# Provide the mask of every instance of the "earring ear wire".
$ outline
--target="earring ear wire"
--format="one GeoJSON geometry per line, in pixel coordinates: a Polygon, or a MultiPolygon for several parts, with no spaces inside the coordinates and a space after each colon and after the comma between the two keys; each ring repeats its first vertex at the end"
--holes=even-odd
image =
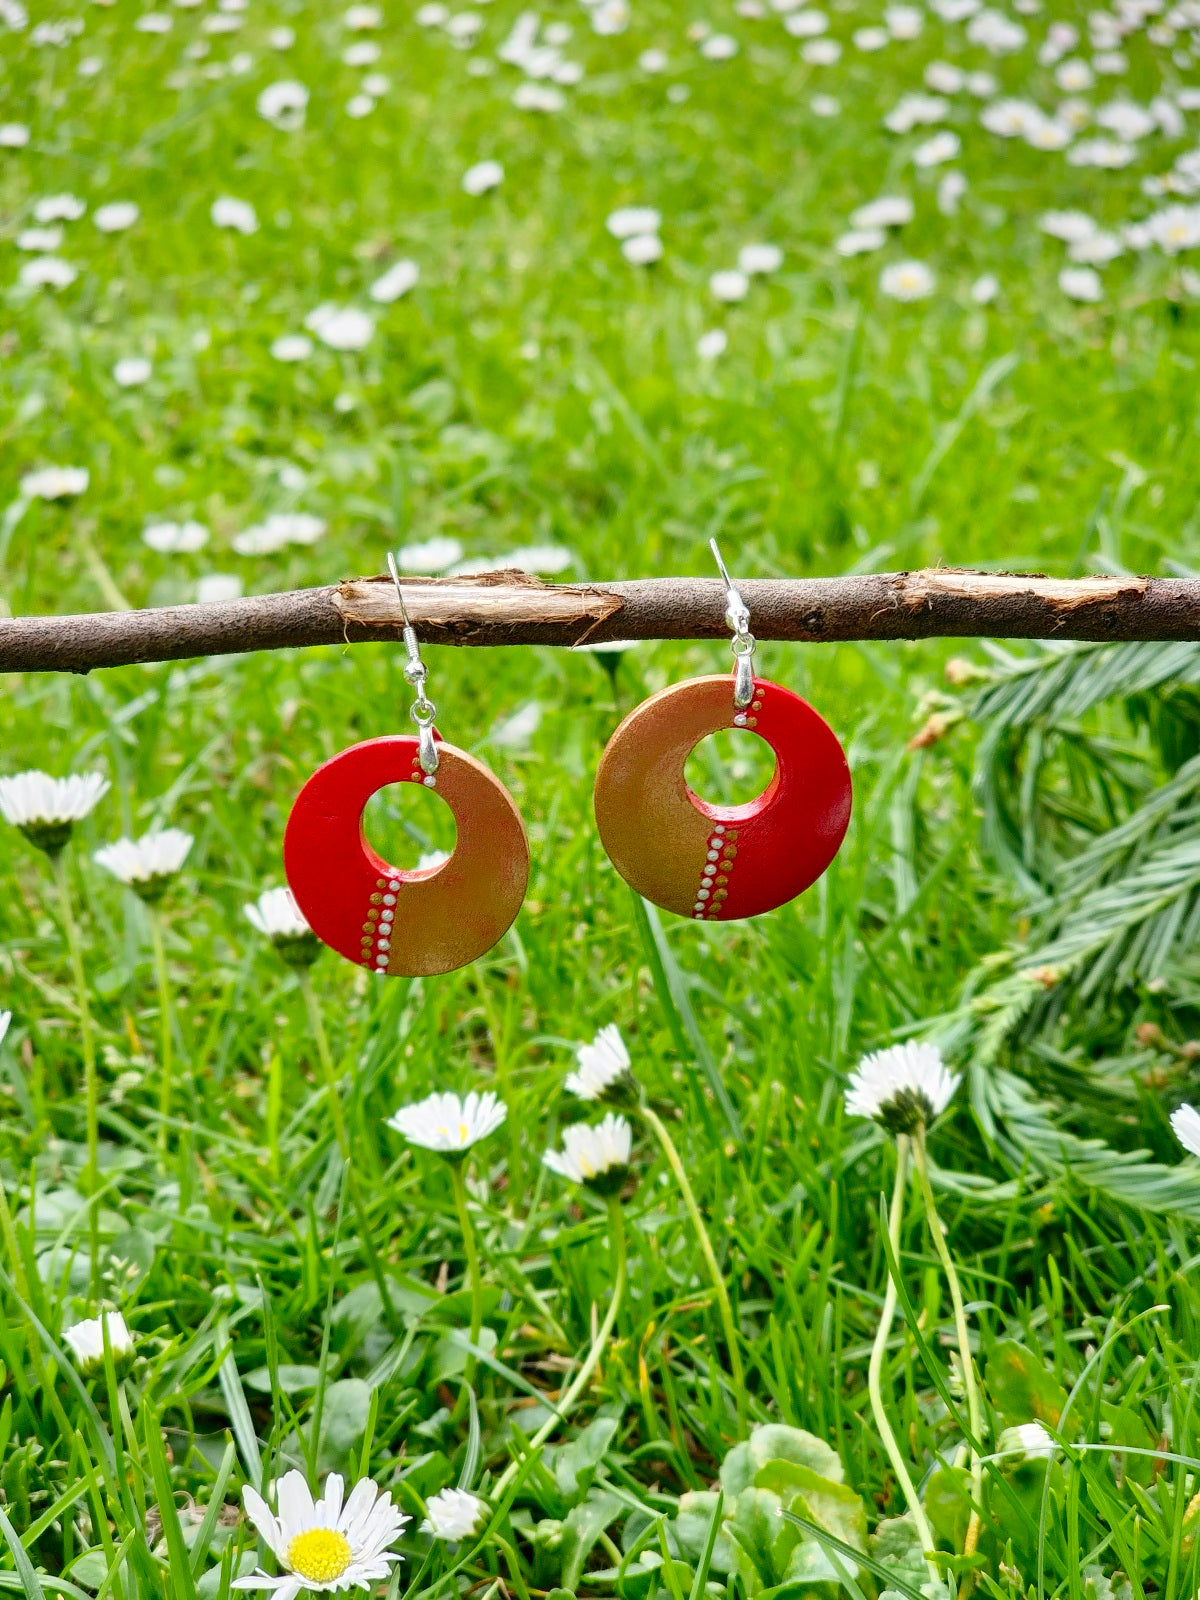
{"type": "Polygon", "coordinates": [[[733,634],[731,649],[735,659],[734,705],[737,711],[742,712],[750,705],[754,697],[753,658],[757,643],[750,629],[750,614],[745,602],[730,576],[715,538],[710,538],[709,545],[726,587],[727,602],[725,619],[733,634]]]}
{"type": "Polygon", "coordinates": [[[408,660],[403,670],[405,679],[415,690],[415,699],[409,715],[418,728],[419,756],[421,767],[427,777],[433,777],[438,770],[439,760],[432,729],[437,710],[425,691],[428,669],[421,657],[418,639],[407,610],[396,562],[390,549],[387,553],[387,562],[394,584],[404,624],[402,634],[408,660]]]}

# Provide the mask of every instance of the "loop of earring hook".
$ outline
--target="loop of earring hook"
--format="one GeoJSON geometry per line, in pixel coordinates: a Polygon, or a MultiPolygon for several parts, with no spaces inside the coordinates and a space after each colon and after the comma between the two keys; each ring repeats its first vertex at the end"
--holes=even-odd
{"type": "Polygon", "coordinates": [[[731,649],[735,659],[734,703],[736,710],[742,711],[751,704],[754,696],[753,658],[757,643],[751,631],[749,610],[729,574],[715,538],[710,538],[710,547],[726,587],[727,605],[725,619],[733,634],[731,649]]]}
{"type": "Polygon", "coordinates": [[[415,692],[415,699],[408,715],[418,728],[418,754],[421,767],[427,777],[433,777],[438,770],[439,760],[432,729],[437,710],[425,691],[428,670],[420,655],[419,642],[409,617],[400,582],[399,574],[393,554],[390,550],[387,555],[388,566],[393,580],[404,623],[402,634],[407,656],[403,675],[415,692]]]}

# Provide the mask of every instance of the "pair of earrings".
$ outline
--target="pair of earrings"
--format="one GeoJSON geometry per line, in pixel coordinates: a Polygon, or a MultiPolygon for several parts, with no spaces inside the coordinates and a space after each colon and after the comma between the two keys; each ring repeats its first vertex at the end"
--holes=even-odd
{"type": "MultiPolygon", "coordinates": [[[[639,893],[662,908],[703,922],[753,917],[787,903],[811,885],[830,865],[848,828],[852,797],[847,757],[831,728],[809,704],[786,688],[754,676],[749,612],[712,541],[712,548],[725,583],[734,662],[733,680],[717,674],[674,684],[650,697],[625,718],[604,749],[595,784],[594,809],[601,842],[623,878],[639,893]],[[684,765],[698,742],[728,727],[752,729],[774,749],[777,770],[765,791],[747,804],[716,807],[697,796],[685,782],[684,765]]],[[[529,873],[528,841],[517,806],[499,779],[471,755],[442,741],[434,728],[435,707],[425,693],[427,673],[407,612],[394,559],[388,557],[404,620],[405,677],[416,693],[410,712],[417,735],[384,736],[359,743],[331,758],[304,784],[290,815],[284,838],[285,872],[298,904],[317,937],[348,959],[384,975],[432,976],[465,965],[493,947],[510,927],[524,899],[529,873]],[[423,870],[396,869],[381,859],[364,838],[361,820],[367,801],[376,790],[402,780],[433,788],[450,807],[457,827],[457,846],[445,863],[423,870]]]]}

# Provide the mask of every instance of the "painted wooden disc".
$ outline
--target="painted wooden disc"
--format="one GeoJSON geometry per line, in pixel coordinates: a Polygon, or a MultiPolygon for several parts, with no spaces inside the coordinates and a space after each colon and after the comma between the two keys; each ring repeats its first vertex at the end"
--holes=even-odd
{"type": "Polygon", "coordinates": [[[795,898],[826,870],[839,849],[849,823],[852,800],[851,778],[844,751],[830,727],[808,703],[786,688],[755,678],[753,702],[743,714],[734,710],[731,676],[702,677],[673,685],[644,701],[617,728],[603,754],[596,780],[594,804],[601,841],[620,873],[637,892],[664,909],[701,921],[734,920],[762,914],[795,898]],[[766,740],[776,754],[776,770],[766,790],[748,804],[713,806],[690,790],[683,771],[696,744],[717,730],[746,726],[766,740]]]}
{"type": "Polygon", "coordinates": [[[416,736],[386,736],[359,743],[335,755],[309,778],[294,803],[284,837],[284,868],[297,903],[316,935],[343,957],[385,975],[429,976],[460,968],[492,948],[512,924],[524,899],[529,873],[529,851],[522,820],[508,791],[486,767],[465,752],[439,741],[437,776],[427,779],[420,766],[416,736]],[[365,840],[361,819],[369,797],[384,785],[406,781],[432,788],[451,807],[457,827],[457,847],[443,864],[424,870],[396,869],[384,861],[365,840]]]}

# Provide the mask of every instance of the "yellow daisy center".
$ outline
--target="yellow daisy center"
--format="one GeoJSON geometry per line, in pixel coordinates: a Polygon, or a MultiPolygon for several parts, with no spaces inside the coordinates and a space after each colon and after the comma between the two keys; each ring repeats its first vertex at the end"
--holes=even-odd
{"type": "Polygon", "coordinates": [[[293,1537],[287,1546],[286,1561],[294,1573],[312,1582],[329,1581],[340,1577],[351,1564],[352,1554],[350,1544],[340,1531],[320,1528],[306,1531],[293,1537]]]}

